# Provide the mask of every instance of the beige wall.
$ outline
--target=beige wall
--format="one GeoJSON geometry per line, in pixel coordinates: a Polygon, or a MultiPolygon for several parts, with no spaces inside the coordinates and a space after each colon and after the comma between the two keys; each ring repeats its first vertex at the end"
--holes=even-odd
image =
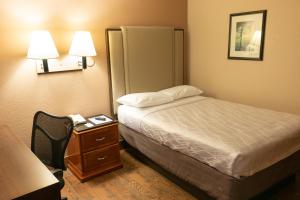
{"type": "Polygon", "coordinates": [[[210,95],[223,99],[266,108],[300,114],[300,11],[300,0],[254,0],[250,1],[240,0],[231,0],[227,1],[213,0],[188,0],[189,57],[189,79],[191,84],[200,87],[210,95]],[[251,61],[227,60],[227,53],[229,22],[229,14],[234,13],[248,11],[262,10],[263,8],[268,10],[265,42],[264,61],[251,61]]]}
{"type": "Polygon", "coordinates": [[[80,113],[84,115],[91,115],[99,113],[109,114],[109,94],[105,39],[105,28],[123,25],[172,25],[178,27],[186,28],[187,20],[187,0],[71,0],[0,0],[0,107],[0,124],[5,123],[28,144],[30,143],[32,120],[34,114],[37,110],[42,110],[59,115],[64,115],[74,113],[80,113]],[[37,75],[32,60],[26,58],[30,32],[36,29],[48,29],[52,34],[59,52],[63,55],[67,54],[74,31],[85,29],[91,31],[98,54],[95,66],[83,72],[73,72],[43,75],[37,75]]]}

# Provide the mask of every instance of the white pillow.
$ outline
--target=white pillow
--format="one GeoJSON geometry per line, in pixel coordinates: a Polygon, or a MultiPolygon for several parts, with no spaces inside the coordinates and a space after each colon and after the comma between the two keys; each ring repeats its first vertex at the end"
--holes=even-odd
{"type": "Polygon", "coordinates": [[[148,107],[152,106],[159,105],[173,101],[173,98],[170,96],[166,95],[162,93],[156,92],[147,92],[145,93],[134,93],[125,95],[117,99],[117,102],[121,104],[126,105],[137,107],[148,107]]]}
{"type": "Polygon", "coordinates": [[[199,95],[203,93],[203,91],[195,87],[188,85],[179,85],[181,86],[177,86],[170,88],[159,91],[159,93],[165,94],[173,98],[174,100],[186,97],[189,97],[199,95]]]}

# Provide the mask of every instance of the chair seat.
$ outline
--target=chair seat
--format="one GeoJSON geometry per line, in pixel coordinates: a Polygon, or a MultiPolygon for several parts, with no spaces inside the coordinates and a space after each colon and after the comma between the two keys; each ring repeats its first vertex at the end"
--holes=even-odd
{"type": "Polygon", "coordinates": [[[52,169],[50,170],[53,175],[57,178],[60,183],[60,189],[62,189],[64,187],[65,183],[63,177],[63,170],[59,169],[52,169]]]}

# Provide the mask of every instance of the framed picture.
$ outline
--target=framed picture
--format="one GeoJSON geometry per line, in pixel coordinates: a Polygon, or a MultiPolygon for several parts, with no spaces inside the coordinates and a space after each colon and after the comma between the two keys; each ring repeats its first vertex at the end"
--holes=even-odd
{"type": "Polygon", "coordinates": [[[230,17],[229,34],[228,55],[228,59],[251,60],[263,60],[264,41],[266,21],[266,17],[267,11],[265,10],[258,11],[248,12],[231,14],[230,17]]]}

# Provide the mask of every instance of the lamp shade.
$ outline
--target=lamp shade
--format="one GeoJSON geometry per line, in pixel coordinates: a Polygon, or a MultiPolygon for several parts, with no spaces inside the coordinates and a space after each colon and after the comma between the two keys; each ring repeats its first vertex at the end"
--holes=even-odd
{"type": "Polygon", "coordinates": [[[261,31],[255,31],[251,40],[247,47],[247,50],[250,51],[257,53],[258,53],[260,49],[261,39],[261,31]]]}
{"type": "Polygon", "coordinates": [[[29,47],[27,55],[28,58],[37,59],[43,59],[56,58],[59,56],[58,52],[56,48],[53,40],[50,33],[47,31],[33,31],[31,34],[30,44],[29,47]]]}
{"type": "Polygon", "coordinates": [[[70,55],[86,57],[89,56],[95,56],[97,55],[95,49],[92,38],[90,32],[86,31],[76,31],[74,35],[69,53],[70,55]]]}
{"type": "Polygon", "coordinates": [[[259,31],[255,31],[254,35],[253,36],[251,41],[249,42],[254,45],[259,46],[259,45],[261,42],[261,33],[263,32],[259,31]]]}

